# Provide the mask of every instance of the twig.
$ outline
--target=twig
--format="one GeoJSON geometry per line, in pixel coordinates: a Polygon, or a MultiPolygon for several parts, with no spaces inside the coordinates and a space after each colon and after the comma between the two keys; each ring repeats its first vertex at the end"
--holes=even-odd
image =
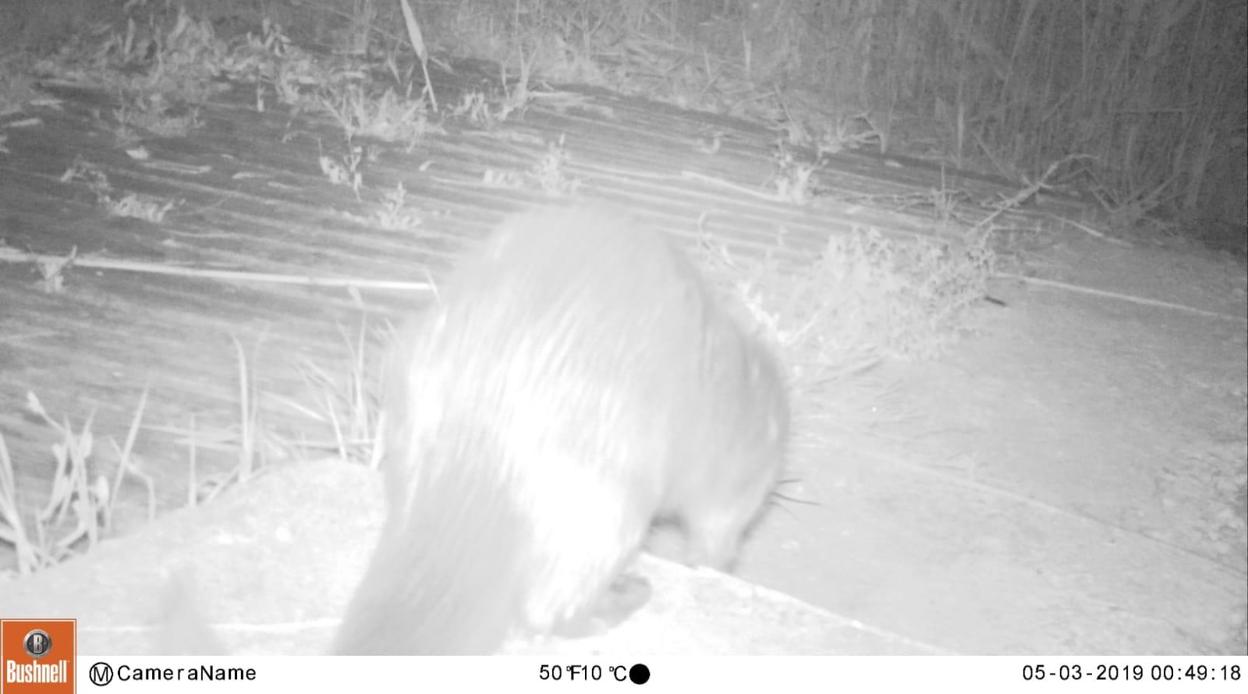
{"type": "Polygon", "coordinates": [[[1248,317],[1231,315],[1196,308],[1179,304],[1075,285],[1058,281],[1013,274],[996,274],[995,278],[1017,280],[1025,283],[1067,290],[1072,292],[1124,301],[1141,305],[1172,309],[1203,316],[1233,322],[1248,323],[1248,317]]]}
{"type": "Polygon", "coordinates": [[[1130,248],[1135,247],[1130,242],[1112,237],[1100,232],[1095,229],[1065,217],[1057,215],[1052,215],[1057,219],[1106,242],[1112,244],[1130,248]]]}
{"type": "MultiPolygon", "coordinates": [[[[432,283],[424,282],[396,281],[345,277],[332,278],[227,270],[220,270],[112,259],[76,256],[70,265],[80,267],[172,276],[271,284],[288,284],[321,287],[348,287],[435,293],[432,283]]],[[[0,262],[51,262],[63,258],[51,255],[25,253],[9,248],[0,248],[0,262]]]]}
{"type": "Polygon", "coordinates": [[[752,188],[735,184],[725,180],[690,171],[681,171],[681,178],[688,180],[706,183],[726,188],[733,191],[760,199],[775,202],[788,202],[787,198],[776,194],[761,192],[752,188]]]}

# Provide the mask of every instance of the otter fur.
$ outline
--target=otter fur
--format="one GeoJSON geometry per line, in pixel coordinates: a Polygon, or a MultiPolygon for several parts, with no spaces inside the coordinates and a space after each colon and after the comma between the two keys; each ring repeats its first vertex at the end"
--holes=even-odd
{"type": "Polygon", "coordinates": [[[779,476],[790,423],[785,380],[775,359],[660,233],[646,228],[611,207],[576,205],[545,208],[511,218],[457,266],[440,288],[437,301],[398,335],[385,368],[383,468],[389,514],[371,563],[349,607],[334,650],[344,654],[483,654],[496,652],[510,636],[555,633],[590,614],[634,555],[655,521],[674,519],[685,531],[688,563],[727,569],[779,476]]]}

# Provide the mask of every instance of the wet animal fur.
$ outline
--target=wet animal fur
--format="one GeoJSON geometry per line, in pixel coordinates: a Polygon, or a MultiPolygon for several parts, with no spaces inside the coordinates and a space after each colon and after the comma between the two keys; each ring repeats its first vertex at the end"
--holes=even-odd
{"type": "Polygon", "coordinates": [[[398,338],[387,371],[385,457],[388,517],[373,559],[347,613],[334,650],[347,654],[474,654],[495,652],[512,633],[547,633],[584,617],[633,555],[656,519],[675,519],[684,526],[690,563],[727,568],[780,473],[790,417],[784,380],[772,355],[725,312],[691,265],[660,236],[610,209],[583,206],[540,210],[510,220],[461,264],[440,290],[438,303],[398,338]]]}

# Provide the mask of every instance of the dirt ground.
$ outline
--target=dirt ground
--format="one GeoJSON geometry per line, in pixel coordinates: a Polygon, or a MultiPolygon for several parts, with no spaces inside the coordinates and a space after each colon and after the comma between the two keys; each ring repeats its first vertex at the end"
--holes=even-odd
{"type": "Polygon", "coordinates": [[[1245,270],[1233,260],[1195,251],[1115,248],[1093,239],[1068,238],[1031,262],[1061,268],[1060,276],[1073,284],[1213,309],[1218,317],[999,279],[991,291],[1008,306],[984,305],[978,312],[974,333],[943,358],[927,363],[891,365],[881,381],[893,387],[876,414],[879,424],[853,434],[828,433],[798,448],[799,490],[785,491],[810,503],[780,503],[754,547],[744,575],[847,616],[964,653],[1245,653],[1245,547],[1246,421],[1245,270]]]}

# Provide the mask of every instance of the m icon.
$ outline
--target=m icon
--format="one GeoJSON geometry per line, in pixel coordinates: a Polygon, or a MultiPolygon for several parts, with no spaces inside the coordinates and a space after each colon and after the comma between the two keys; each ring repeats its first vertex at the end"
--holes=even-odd
{"type": "Polygon", "coordinates": [[[92,683],[97,686],[107,686],[113,680],[114,672],[110,664],[103,662],[96,662],[91,665],[89,671],[89,678],[92,683]]]}

